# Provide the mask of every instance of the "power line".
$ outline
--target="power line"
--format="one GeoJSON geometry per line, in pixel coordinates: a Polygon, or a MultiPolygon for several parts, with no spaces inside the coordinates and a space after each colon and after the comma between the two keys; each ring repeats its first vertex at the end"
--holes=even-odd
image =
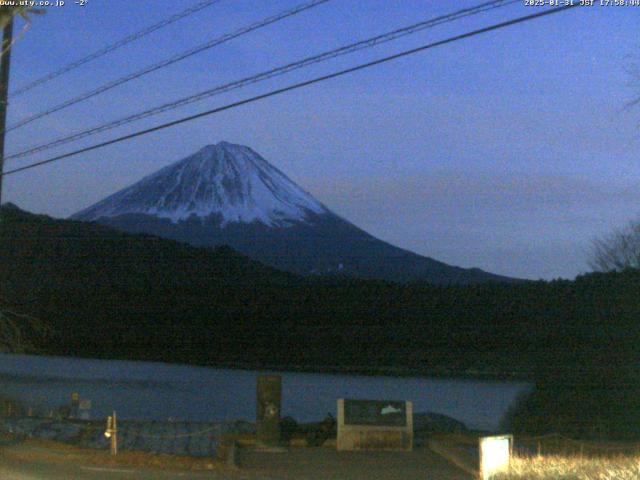
{"type": "Polygon", "coordinates": [[[220,86],[129,116],[30,148],[6,157],[7,160],[24,157],[112,129],[126,124],[205,99],[218,94],[223,93],[287,73],[291,71],[363,49],[368,48],[435,26],[489,10],[519,2],[519,0],[494,0],[476,6],[438,17],[343,47],[317,55],[252,76],[220,86]]]}
{"type": "Polygon", "coordinates": [[[69,72],[87,63],[124,46],[137,40],[145,36],[202,10],[219,2],[221,0],[205,0],[146,28],[123,38],[80,59],[72,62],[61,68],[35,80],[28,84],[11,92],[10,96],[15,97],[24,93],[51,80],[69,72]]]}
{"type": "Polygon", "coordinates": [[[7,156],[7,160],[28,156],[121,126],[220,94],[291,72],[295,70],[384,43],[439,25],[497,8],[520,2],[520,0],[493,0],[482,4],[437,17],[335,49],[275,68],[192,95],[131,115],[79,132],[47,142],[7,156]]]}
{"type": "Polygon", "coordinates": [[[216,46],[287,18],[325,3],[331,0],[313,0],[268,17],[232,32],[221,36],[203,44],[178,54],[138,71],[107,83],[93,90],[84,93],[44,111],[35,114],[21,120],[7,128],[7,132],[14,130],[42,118],[91,98],[108,91],[116,87],[173,64],[210,49],[216,46]]]}
{"type": "Polygon", "coordinates": [[[579,4],[569,4],[563,6],[520,17],[428,44],[379,59],[308,80],[229,104],[146,129],[64,154],[7,171],[2,175],[4,176],[35,168],[47,164],[128,140],[207,116],[248,104],[294,90],[335,78],[421,52],[439,46],[451,43],[485,33],[571,9],[580,6],[579,4]]]}

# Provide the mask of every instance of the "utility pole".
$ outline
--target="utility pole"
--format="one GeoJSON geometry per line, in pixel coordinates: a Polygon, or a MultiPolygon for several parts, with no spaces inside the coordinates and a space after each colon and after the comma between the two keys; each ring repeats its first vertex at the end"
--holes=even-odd
{"type": "Polygon", "coordinates": [[[11,17],[8,23],[3,29],[3,37],[0,62],[0,206],[2,203],[2,186],[4,177],[2,175],[4,164],[5,149],[6,123],[8,100],[9,80],[10,66],[11,48],[13,33],[13,17],[11,17]]]}

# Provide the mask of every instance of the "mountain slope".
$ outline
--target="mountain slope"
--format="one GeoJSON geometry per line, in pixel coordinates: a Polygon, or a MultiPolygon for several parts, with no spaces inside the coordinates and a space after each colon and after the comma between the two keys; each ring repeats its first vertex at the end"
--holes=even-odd
{"type": "Polygon", "coordinates": [[[218,224],[223,227],[230,223],[248,223],[257,222],[272,227],[283,227],[291,222],[304,221],[307,213],[323,214],[329,212],[326,208],[290,180],[281,172],[249,148],[224,142],[207,146],[196,153],[145,178],[133,185],[74,215],[73,219],[96,220],[102,217],[116,217],[123,214],[138,213],[168,219],[173,223],[186,220],[194,216],[200,218],[218,217],[218,224]]]}
{"type": "Polygon", "coordinates": [[[152,234],[200,246],[217,246],[227,244],[244,254],[269,265],[303,275],[317,274],[348,275],[397,281],[427,281],[435,283],[478,283],[490,281],[502,282],[513,280],[479,270],[455,267],[399,248],[375,238],[332,212],[250,148],[225,142],[206,147],[186,158],[166,167],[72,216],[75,220],[94,221],[129,232],[152,234]]]}

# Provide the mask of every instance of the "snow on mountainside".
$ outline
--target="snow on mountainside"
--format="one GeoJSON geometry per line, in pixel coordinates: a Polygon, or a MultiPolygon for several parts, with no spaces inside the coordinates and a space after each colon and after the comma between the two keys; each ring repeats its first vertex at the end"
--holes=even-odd
{"type": "Polygon", "coordinates": [[[229,246],[241,253],[272,267],[302,275],[347,275],[396,281],[428,281],[436,283],[469,283],[512,280],[475,269],[462,269],[396,247],[374,237],[332,212],[250,148],[225,142],[206,147],[186,158],[166,167],[72,216],[74,220],[93,221],[130,233],[143,233],[203,247],[229,246]]]}
{"type": "Polygon", "coordinates": [[[270,227],[285,227],[295,222],[304,222],[310,213],[315,214],[330,213],[324,206],[250,148],[221,141],[216,145],[209,145],[192,155],[164,168],[129,187],[114,194],[94,205],[75,214],[72,218],[92,221],[104,217],[115,217],[126,214],[144,214],[167,219],[174,223],[194,216],[202,218],[213,217],[221,218],[221,226],[231,223],[246,223],[259,222],[270,227]]]}

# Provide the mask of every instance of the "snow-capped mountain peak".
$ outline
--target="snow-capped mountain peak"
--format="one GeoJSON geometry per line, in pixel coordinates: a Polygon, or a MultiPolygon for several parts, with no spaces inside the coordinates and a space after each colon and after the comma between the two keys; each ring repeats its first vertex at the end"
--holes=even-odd
{"type": "Polygon", "coordinates": [[[96,220],[102,217],[113,217],[133,213],[150,215],[168,219],[175,223],[193,216],[204,218],[220,218],[222,224],[259,222],[269,226],[286,226],[296,222],[304,222],[311,213],[317,214],[330,213],[323,205],[293,182],[287,176],[250,148],[222,141],[214,145],[208,145],[192,155],[168,166],[90,207],[74,215],[73,218],[84,220],[96,220]]]}

